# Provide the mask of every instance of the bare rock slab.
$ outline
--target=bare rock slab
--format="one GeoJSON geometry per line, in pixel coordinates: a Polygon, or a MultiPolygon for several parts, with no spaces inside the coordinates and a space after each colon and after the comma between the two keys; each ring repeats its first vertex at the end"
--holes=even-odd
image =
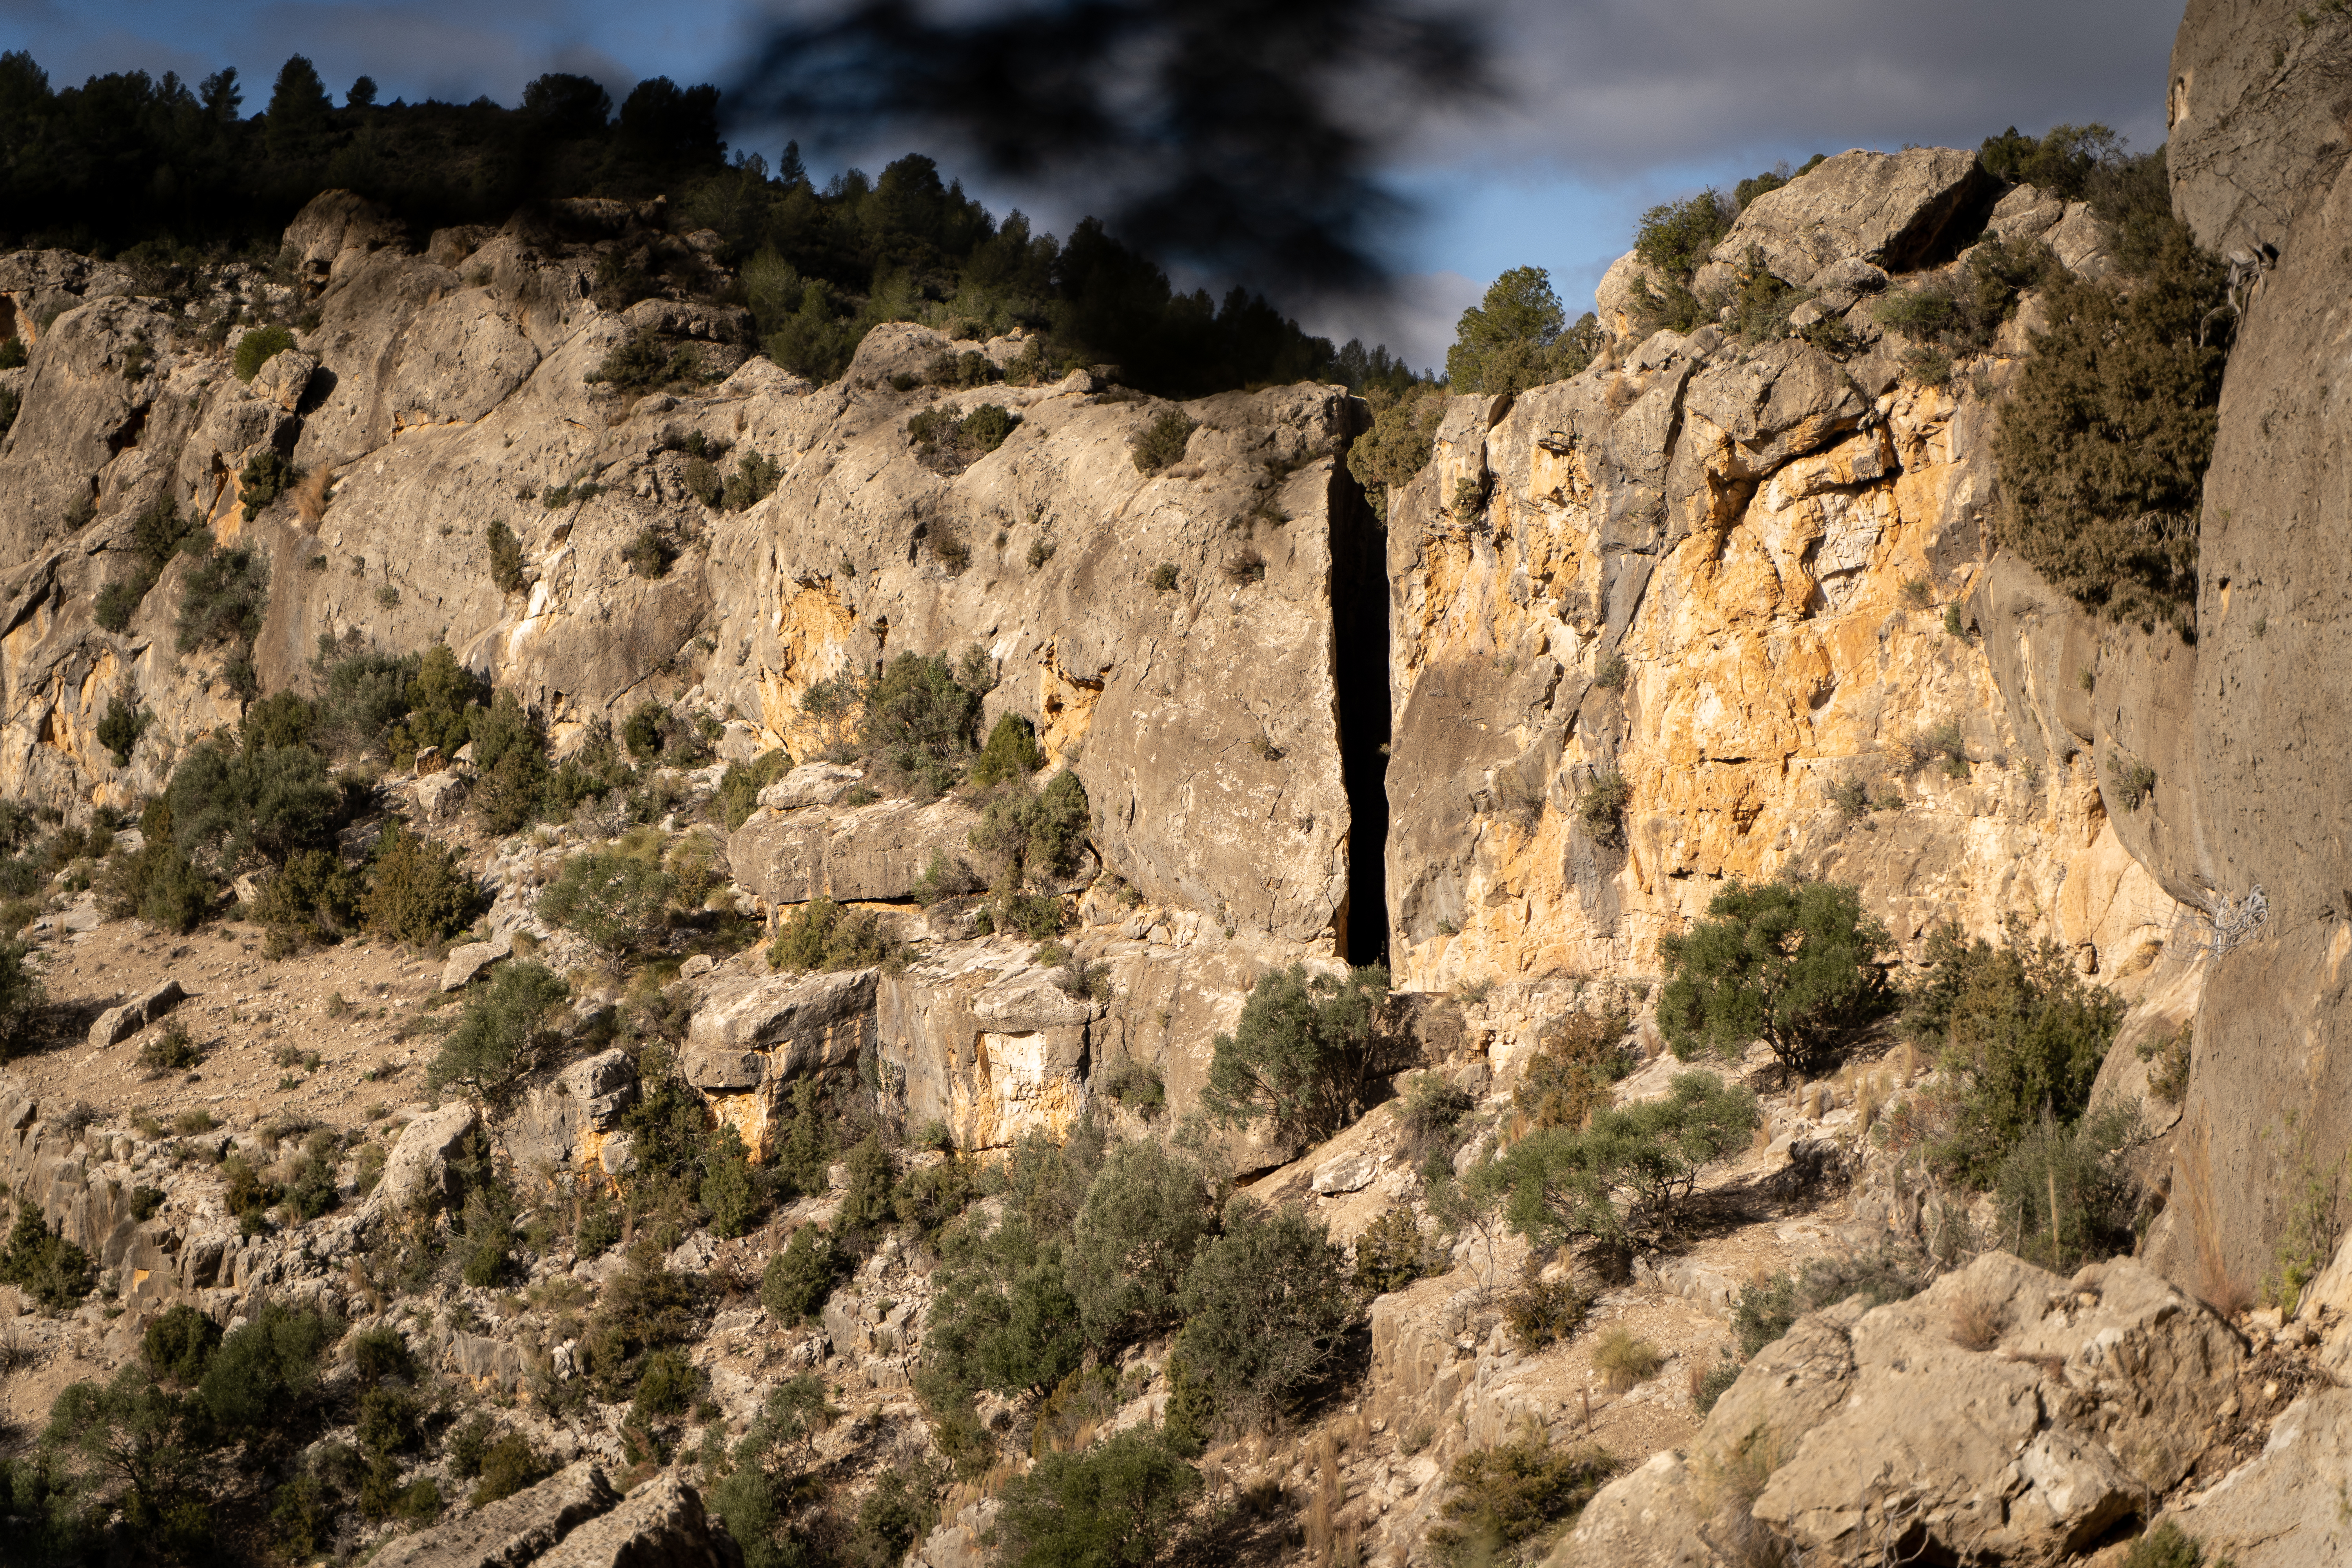
{"type": "Polygon", "coordinates": [[[459,989],[485,972],[489,966],[512,953],[511,937],[502,937],[489,942],[461,944],[450,950],[439,983],[439,991],[446,993],[459,989]]]}
{"type": "Polygon", "coordinates": [[[168,1014],[185,994],[176,978],[107,1010],[92,1024],[88,1038],[92,1048],[110,1047],[168,1014]]]}

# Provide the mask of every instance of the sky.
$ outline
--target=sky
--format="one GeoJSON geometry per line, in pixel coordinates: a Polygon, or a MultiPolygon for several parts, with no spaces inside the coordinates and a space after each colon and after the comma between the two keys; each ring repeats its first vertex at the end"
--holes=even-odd
{"type": "MultiPolygon", "coordinates": [[[[1416,213],[1391,238],[1394,285],[1386,300],[1279,300],[1314,331],[1386,342],[1417,366],[1441,364],[1459,315],[1507,268],[1544,267],[1571,314],[1591,308],[1591,290],[1647,207],[1820,153],[1923,144],[1969,146],[2011,125],[2036,134],[2056,122],[2105,121],[2142,150],[2162,142],[2167,64],[2180,0],[1490,0],[1477,6],[1497,47],[1498,92],[1463,112],[1398,126],[1387,177],[1416,213]]],[[[176,71],[191,80],[234,64],[253,112],[288,55],[308,54],[337,97],[362,73],[374,78],[383,99],[518,101],[524,83],[549,69],[594,76],[619,99],[641,78],[665,74],[680,82],[731,81],[766,10],[737,0],[0,0],[0,49],[27,49],[59,87],[109,70],[176,71]]],[[[966,180],[998,215],[1016,205],[1056,233],[1076,217],[1052,192],[966,180]]],[[[820,150],[808,160],[819,181],[851,163],[873,171],[916,143],[820,150]]],[[[740,126],[731,143],[772,157],[793,127],[740,126]]]]}

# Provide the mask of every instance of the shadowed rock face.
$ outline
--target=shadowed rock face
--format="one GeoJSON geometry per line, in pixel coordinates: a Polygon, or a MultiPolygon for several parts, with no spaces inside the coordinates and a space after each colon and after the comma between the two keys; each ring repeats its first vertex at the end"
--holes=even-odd
{"type": "Polygon", "coordinates": [[[2209,247],[2225,254],[2266,243],[2283,247],[2288,226],[2313,193],[2327,188],[2347,153],[2347,115],[2352,115],[2352,76],[2347,76],[2347,27],[2344,17],[2321,10],[2264,5],[2259,0],[2189,0],[2172,51],[2167,102],[2167,161],[2177,213],[2209,247]]]}
{"type": "Polygon", "coordinates": [[[404,651],[446,640],[474,668],[541,708],[558,737],[655,694],[739,714],[759,744],[822,750],[796,707],[809,684],[907,653],[985,652],[998,673],[984,722],[1009,710],[1031,718],[1053,763],[1075,765],[1095,805],[1097,851],[1150,897],[1213,910],[1221,922],[1291,942],[1339,942],[1353,821],[1341,769],[1333,547],[1358,553],[1371,525],[1336,458],[1366,416],[1339,388],[1303,386],[1202,400],[1185,458],[1155,477],[1136,470],[1129,443],[1170,405],[1102,390],[1085,374],[1051,386],[902,392],[950,342],[919,326],[873,332],[844,382],[820,391],[746,353],[743,311],[656,299],[611,313],[586,298],[593,255],[538,219],[439,237],[418,257],[348,194],[330,193],[289,230],[320,324],[245,384],[170,310],[121,295],[122,278],[42,253],[0,262],[0,295],[72,305],[36,341],[20,416],[0,457],[0,602],[10,626],[0,784],[34,799],[121,801],[159,789],[179,751],[238,717],[219,646],[179,652],[173,633],[188,563],[175,560],[119,637],[90,623],[98,589],[131,573],[131,519],[160,500],[202,516],[218,541],[257,548],[272,583],[254,661],[266,689],[301,684],[322,636],[404,651]],[[934,405],[956,417],[987,401],[1018,417],[1004,447],[954,473],[920,464],[906,423],[934,405]],[[694,396],[632,398],[592,376],[613,348],[646,333],[714,380],[694,396]],[[704,488],[754,454],[775,464],[774,493],[749,510],[716,511],[692,493],[688,435],[727,449],[704,488]],[[279,498],[247,521],[238,475],[265,452],[334,476],[331,491],[279,498]],[[91,735],[110,698],[144,704],[157,721],[128,764],[117,767],[91,735]],[[507,595],[490,578],[487,529],[496,518],[522,540],[524,586],[507,595]],[[672,563],[655,578],[633,572],[624,554],[650,531],[672,563]]]}

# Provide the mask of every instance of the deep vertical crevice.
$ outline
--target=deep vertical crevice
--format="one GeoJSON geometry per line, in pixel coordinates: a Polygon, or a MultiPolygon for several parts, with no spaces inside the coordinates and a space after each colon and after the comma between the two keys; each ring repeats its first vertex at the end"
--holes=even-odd
{"type": "Polygon", "coordinates": [[[1350,808],[1347,896],[1336,934],[1340,956],[1353,965],[1388,963],[1389,928],[1385,879],[1385,850],[1389,816],[1385,780],[1391,729],[1388,594],[1385,532],[1340,459],[1334,462],[1328,500],[1335,689],[1343,783],[1350,808]]]}

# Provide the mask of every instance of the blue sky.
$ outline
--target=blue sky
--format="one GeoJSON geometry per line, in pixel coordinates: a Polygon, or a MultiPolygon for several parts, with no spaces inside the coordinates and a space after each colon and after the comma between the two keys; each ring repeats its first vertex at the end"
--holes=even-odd
{"type": "MultiPolygon", "coordinates": [[[[1315,331],[1389,342],[1419,365],[1441,360],[1456,316],[1504,268],[1546,267],[1571,311],[1589,308],[1591,289],[1646,206],[1820,152],[1923,143],[1969,145],[2011,124],[2036,133],[2057,121],[2105,121],[2143,149],[2161,141],[2167,62],[2179,0],[1496,0],[1478,8],[1496,31],[1507,92],[1481,111],[1412,126],[1399,145],[1391,178],[1422,216],[1395,237],[1396,291],[1385,305],[1286,300],[1315,331]]],[[[751,5],[458,0],[212,0],[212,4],[0,0],[0,47],[28,49],[60,86],[108,69],[175,70],[190,79],[235,64],[254,111],[288,54],[308,54],[338,96],[362,72],[374,77],[384,98],[518,100],[523,83],[547,69],[594,75],[619,97],[638,78],[727,81],[764,12],[751,5]]],[[[1057,231],[1075,217],[1051,192],[966,182],[996,212],[1017,205],[1057,231]]],[[[809,160],[819,178],[849,163],[877,169],[908,145],[823,150],[809,160]]],[[[736,145],[773,155],[790,127],[739,130],[736,145]]]]}

